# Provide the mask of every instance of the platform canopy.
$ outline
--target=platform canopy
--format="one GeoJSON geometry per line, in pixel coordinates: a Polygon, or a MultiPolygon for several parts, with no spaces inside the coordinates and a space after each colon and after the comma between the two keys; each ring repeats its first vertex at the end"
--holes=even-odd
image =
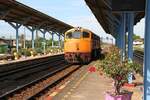
{"type": "Polygon", "coordinates": [[[43,29],[49,31],[57,32],[59,33],[63,33],[67,30],[73,27],[65,23],[54,18],[47,15],[32,8],[18,2],[14,0],[0,0],[0,18],[1,20],[5,20],[7,22],[12,22],[21,24],[25,26],[30,26],[35,27],[39,29],[43,29]]]}
{"type": "Polygon", "coordinates": [[[97,19],[98,21],[101,25],[105,31],[106,33],[111,34],[114,36],[118,31],[118,27],[120,26],[121,14],[123,12],[134,12],[134,24],[135,24],[141,20],[139,19],[141,19],[144,17],[145,13],[144,14],[145,8],[145,0],[85,0],[85,1],[97,19]]]}

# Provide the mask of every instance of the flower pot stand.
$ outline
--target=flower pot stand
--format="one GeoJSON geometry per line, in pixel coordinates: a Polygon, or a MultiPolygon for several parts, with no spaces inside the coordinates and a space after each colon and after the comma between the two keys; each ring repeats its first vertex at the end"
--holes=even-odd
{"type": "Polygon", "coordinates": [[[120,95],[115,96],[109,93],[106,93],[105,98],[105,100],[131,100],[132,96],[132,93],[128,93],[120,95]]]}
{"type": "Polygon", "coordinates": [[[136,83],[125,83],[124,86],[127,87],[136,87],[136,83]]]}

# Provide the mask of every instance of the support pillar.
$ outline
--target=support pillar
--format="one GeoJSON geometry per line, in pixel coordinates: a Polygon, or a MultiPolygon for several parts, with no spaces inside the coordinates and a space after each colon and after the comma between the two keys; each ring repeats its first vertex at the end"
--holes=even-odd
{"type": "Polygon", "coordinates": [[[58,35],[59,39],[59,47],[61,47],[61,35],[60,34],[58,35]]]}
{"type": "Polygon", "coordinates": [[[120,33],[116,34],[116,38],[115,36],[116,41],[115,42],[117,43],[115,43],[118,48],[120,48],[120,33]]]}
{"type": "Polygon", "coordinates": [[[54,46],[54,32],[52,32],[52,49],[54,46]]]}
{"type": "Polygon", "coordinates": [[[125,43],[125,32],[126,26],[125,28],[126,24],[126,13],[122,13],[121,23],[120,28],[120,40],[118,41],[120,41],[121,55],[121,61],[124,61],[125,59],[125,50],[126,52],[125,48],[126,44],[125,43]]]}
{"type": "Polygon", "coordinates": [[[150,27],[149,29],[150,25],[150,0],[146,0],[146,6],[145,15],[146,13],[145,20],[145,34],[144,49],[144,100],[150,100],[150,60],[149,62],[150,58],[150,27]]]}
{"type": "Polygon", "coordinates": [[[115,46],[119,47],[118,46],[118,42],[116,37],[115,39],[115,46]]]}
{"type": "MultiPolygon", "coordinates": [[[[118,36],[117,40],[118,38],[118,46],[121,50],[121,33],[119,33],[118,36]]],[[[121,27],[120,26],[120,28],[121,28],[121,27]]]]}
{"type": "Polygon", "coordinates": [[[16,23],[16,25],[11,22],[7,22],[16,30],[16,49],[18,53],[19,49],[19,28],[23,25],[21,24],[16,23]]]}
{"type": "Polygon", "coordinates": [[[134,14],[135,13],[131,12],[129,13],[128,14],[128,60],[131,61],[133,60],[133,34],[134,20],[134,14]]]}
{"type": "Polygon", "coordinates": [[[46,47],[46,40],[45,36],[47,31],[45,30],[41,31],[43,30],[39,30],[43,33],[43,47],[44,53],[45,55],[46,47]]]}
{"type": "Polygon", "coordinates": [[[31,28],[27,26],[27,27],[32,33],[32,49],[36,48],[35,47],[34,38],[34,33],[35,29],[36,28],[32,27],[31,28]]]}

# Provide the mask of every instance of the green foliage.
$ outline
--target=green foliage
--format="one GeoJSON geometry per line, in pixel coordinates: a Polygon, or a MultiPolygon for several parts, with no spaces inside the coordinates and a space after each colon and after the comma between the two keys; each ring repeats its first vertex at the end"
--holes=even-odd
{"type": "Polygon", "coordinates": [[[133,40],[141,39],[140,38],[140,36],[134,34],[133,36],[133,40]]]}
{"type": "Polygon", "coordinates": [[[35,49],[30,48],[27,50],[31,53],[30,54],[34,56],[38,54],[37,53],[35,49]]]}
{"type": "Polygon", "coordinates": [[[27,49],[20,49],[18,53],[17,52],[15,48],[13,50],[13,54],[16,53],[17,53],[16,56],[20,57],[21,55],[29,57],[27,56],[31,56],[31,52],[33,56],[37,55],[37,54],[36,50],[29,48],[30,49],[25,48],[27,49]]]}
{"type": "Polygon", "coordinates": [[[106,56],[104,60],[102,61],[101,65],[100,65],[102,69],[106,75],[114,80],[115,94],[116,95],[122,94],[121,93],[121,91],[120,90],[124,83],[127,82],[128,76],[129,73],[134,71],[138,72],[136,71],[139,71],[139,67],[138,64],[137,64],[134,62],[129,62],[126,60],[123,62],[121,62],[120,54],[120,50],[117,48],[113,46],[111,47],[110,48],[110,52],[106,54],[106,56]]]}
{"type": "Polygon", "coordinates": [[[31,54],[29,50],[27,49],[21,49],[20,51],[22,55],[27,56],[31,56],[31,54]]]}
{"type": "Polygon", "coordinates": [[[3,53],[4,54],[8,52],[8,45],[0,45],[0,53],[3,53]]]}
{"type": "Polygon", "coordinates": [[[44,51],[40,48],[36,48],[35,51],[40,54],[44,53],[42,52],[44,51]]]}
{"type": "MultiPolygon", "coordinates": [[[[52,45],[52,39],[46,40],[44,38],[40,37],[34,41],[36,41],[36,47],[39,48],[43,48],[43,43],[45,40],[46,46],[47,47],[53,46],[52,45]]],[[[54,43],[53,41],[54,45],[58,45],[58,41],[54,41],[54,43]]]]}
{"type": "Polygon", "coordinates": [[[15,52],[15,51],[14,49],[13,55],[15,59],[19,59],[21,57],[21,53],[19,52],[15,52]]]}
{"type": "Polygon", "coordinates": [[[56,53],[63,52],[63,49],[61,48],[54,47],[56,48],[49,48],[45,51],[48,53],[56,53]]]}
{"type": "MultiPolygon", "coordinates": [[[[139,39],[141,39],[141,37],[135,34],[133,34],[133,41],[139,39]]],[[[126,34],[126,41],[128,41],[128,36],[126,34]]]]}
{"type": "Polygon", "coordinates": [[[12,53],[17,52],[16,48],[12,48],[12,53]]]}

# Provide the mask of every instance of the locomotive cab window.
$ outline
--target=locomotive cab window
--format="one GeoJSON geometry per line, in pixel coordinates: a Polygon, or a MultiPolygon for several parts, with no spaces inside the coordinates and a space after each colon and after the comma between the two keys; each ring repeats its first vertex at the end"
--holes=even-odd
{"type": "Polygon", "coordinates": [[[75,39],[79,39],[81,36],[81,32],[76,31],[74,32],[70,32],[66,34],[66,38],[72,39],[71,38],[75,39]]]}
{"type": "Polygon", "coordinates": [[[72,38],[72,33],[70,32],[66,34],[66,38],[72,38]]]}
{"type": "Polygon", "coordinates": [[[89,38],[89,33],[85,32],[83,32],[83,38],[89,38]]]}

